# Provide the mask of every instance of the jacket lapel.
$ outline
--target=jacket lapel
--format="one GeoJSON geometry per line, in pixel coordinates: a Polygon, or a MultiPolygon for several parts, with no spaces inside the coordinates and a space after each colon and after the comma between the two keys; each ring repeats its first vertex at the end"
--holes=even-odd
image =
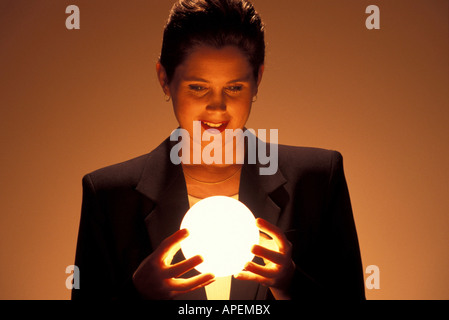
{"type": "MultiPolygon", "coordinates": [[[[153,250],[157,248],[163,240],[179,230],[182,220],[189,207],[186,184],[181,165],[174,165],[171,161],[169,156],[171,148],[174,145],[167,139],[157,148],[150,154],[139,182],[135,189],[150,199],[153,203],[153,207],[148,207],[144,213],[144,220],[153,250]]],[[[178,297],[179,299],[194,300],[206,300],[207,298],[204,287],[178,297]]],[[[179,262],[185,259],[180,250],[173,258],[173,263],[179,262]]],[[[191,270],[182,276],[187,278],[199,274],[196,270],[191,270]]]]}
{"type": "Polygon", "coordinates": [[[144,219],[153,249],[157,248],[163,240],[178,230],[184,215],[189,208],[186,185],[181,166],[173,165],[169,156],[171,142],[167,139],[149,155],[146,165],[136,189],[150,199],[153,204],[153,208],[147,208],[148,212],[144,212],[144,219]]]}
{"type": "MultiPolygon", "coordinates": [[[[258,163],[254,165],[248,164],[243,165],[239,191],[239,200],[249,208],[256,218],[262,218],[271,223],[276,225],[280,214],[284,206],[284,201],[279,201],[272,195],[284,185],[286,181],[279,169],[274,175],[268,176],[260,175],[259,170],[261,166],[258,163]]],[[[232,277],[230,300],[260,300],[265,299],[267,288],[262,286],[257,283],[253,282],[238,280],[232,277]]],[[[262,259],[257,257],[253,260],[262,265],[262,259]]]]}

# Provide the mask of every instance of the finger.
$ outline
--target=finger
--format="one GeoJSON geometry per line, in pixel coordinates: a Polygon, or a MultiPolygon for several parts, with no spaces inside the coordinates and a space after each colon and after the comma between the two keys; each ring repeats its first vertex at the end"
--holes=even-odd
{"type": "Polygon", "coordinates": [[[274,251],[268,249],[259,245],[254,245],[252,248],[251,252],[257,256],[270,261],[276,264],[281,265],[285,262],[285,258],[284,254],[274,251]]]}
{"type": "Polygon", "coordinates": [[[271,286],[271,280],[262,276],[258,275],[248,271],[242,271],[235,275],[234,276],[235,278],[239,280],[250,281],[254,281],[266,286],[271,286]]]}
{"type": "Polygon", "coordinates": [[[172,295],[173,297],[187,293],[201,288],[206,286],[216,281],[215,280],[215,279],[210,280],[210,281],[193,288],[188,290],[182,291],[172,291],[172,295]]]}
{"type": "Polygon", "coordinates": [[[170,283],[171,285],[171,290],[176,291],[181,291],[186,292],[191,291],[215,281],[215,277],[213,274],[207,273],[209,274],[201,274],[187,279],[181,278],[175,279],[171,279],[170,283]]]}
{"type": "Polygon", "coordinates": [[[170,266],[170,267],[166,269],[166,277],[169,278],[175,278],[180,276],[200,264],[204,261],[202,257],[198,255],[191,258],[180,262],[170,266]]]}
{"type": "Polygon", "coordinates": [[[245,265],[245,271],[248,271],[265,278],[273,278],[277,275],[276,274],[277,271],[272,268],[270,268],[251,262],[250,262],[245,265]]]}
{"type": "Polygon", "coordinates": [[[189,234],[187,229],[181,229],[176,232],[162,241],[155,251],[155,253],[159,258],[161,260],[165,260],[169,254],[173,254],[180,249],[180,242],[186,238],[189,234]]]}
{"type": "Polygon", "coordinates": [[[280,252],[285,253],[288,249],[288,240],[282,230],[276,226],[261,218],[257,218],[256,223],[257,227],[263,232],[269,235],[275,241],[277,246],[278,246],[280,252]]]}
{"type": "Polygon", "coordinates": [[[264,232],[260,231],[260,232],[259,234],[262,239],[267,240],[272,240],[272,238],[264,232]]]}
{"type": "Polygon", "coordinates": [[[196,290],[200,288],[204,287],[214,282],[215,282],[215,280],[217,279],[213,278],[208,281],[204,282],[197,286],[189,289],[190,290],[181,291],[177,291],[176,290],[177,294],[181,294],[196,290]]]}

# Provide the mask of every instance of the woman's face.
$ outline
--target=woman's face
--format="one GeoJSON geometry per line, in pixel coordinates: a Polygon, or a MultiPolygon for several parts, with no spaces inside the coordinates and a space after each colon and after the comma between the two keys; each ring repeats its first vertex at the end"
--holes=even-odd
{"type": "MultiPolygon", "coordinates": [[[[260,67],[258,79],[254,79],[253,70],[247,58],[237,47],[229,46],[219,49],[207,46],[201,46],[194,49],[187,57],[183,63],[176,68],[172,81],[168,84],[165,72],[159,63],[157,67],[158,76],[165,93],[170,96],[173,102],[174,112],[181,128],[186,129],[193,140],[193,121],[201,121],[201,136],[206,129],[218,129],[224,142],[225,136],[224,129],[243,129],[250,113],[253,97],[257,94],[257,90],[264,69],[260,67]]],[[[202,142],[206,145],[210,142],[202,142]]]]}

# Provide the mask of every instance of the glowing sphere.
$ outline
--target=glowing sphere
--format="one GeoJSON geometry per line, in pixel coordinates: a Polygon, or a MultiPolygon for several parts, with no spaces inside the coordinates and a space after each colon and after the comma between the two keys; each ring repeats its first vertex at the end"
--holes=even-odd
{"type": "Polygon", "coordinates": [[[195,268],[202,273],[212,273],[217,277],[232,275],[237,273],[243,269],[246,263],[252,260],[254,256],[251,252],[251,247],[259,242],[259,230],[256,226],[255,222],[255,218],[251,211],[241,202],[232,198],[223,196],[213,196],[202,200],[193,205],[184,216],[180,229],[186,228],[189,232],[189,236],[181,242],[181,249],[186,259],[188,259],[198,254],[202,256],[204,261],[195,268]]]}

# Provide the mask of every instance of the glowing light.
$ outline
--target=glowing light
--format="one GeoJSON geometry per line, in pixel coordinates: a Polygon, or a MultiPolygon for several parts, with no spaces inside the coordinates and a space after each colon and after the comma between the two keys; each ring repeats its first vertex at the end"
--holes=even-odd
{"type": "Polygon", "coordinates": [[[232,275],[237,273],[243,269],[245,264],[253,259],[254,256],[251,252],[251,247],[259,242],[259,230],[256,226],[255,222],[255,218],[251,211],[241,202],[232,198],[223,196],[213,196],[202,200],[193,205],[184,217],[180,229],[186,228],[189,232],[189,236],[181,242],[181,249],[186,259],[199,254],[203,257],[204,261],[195,268],[202,273],[212,273],[217,277],[232,275]]]}

